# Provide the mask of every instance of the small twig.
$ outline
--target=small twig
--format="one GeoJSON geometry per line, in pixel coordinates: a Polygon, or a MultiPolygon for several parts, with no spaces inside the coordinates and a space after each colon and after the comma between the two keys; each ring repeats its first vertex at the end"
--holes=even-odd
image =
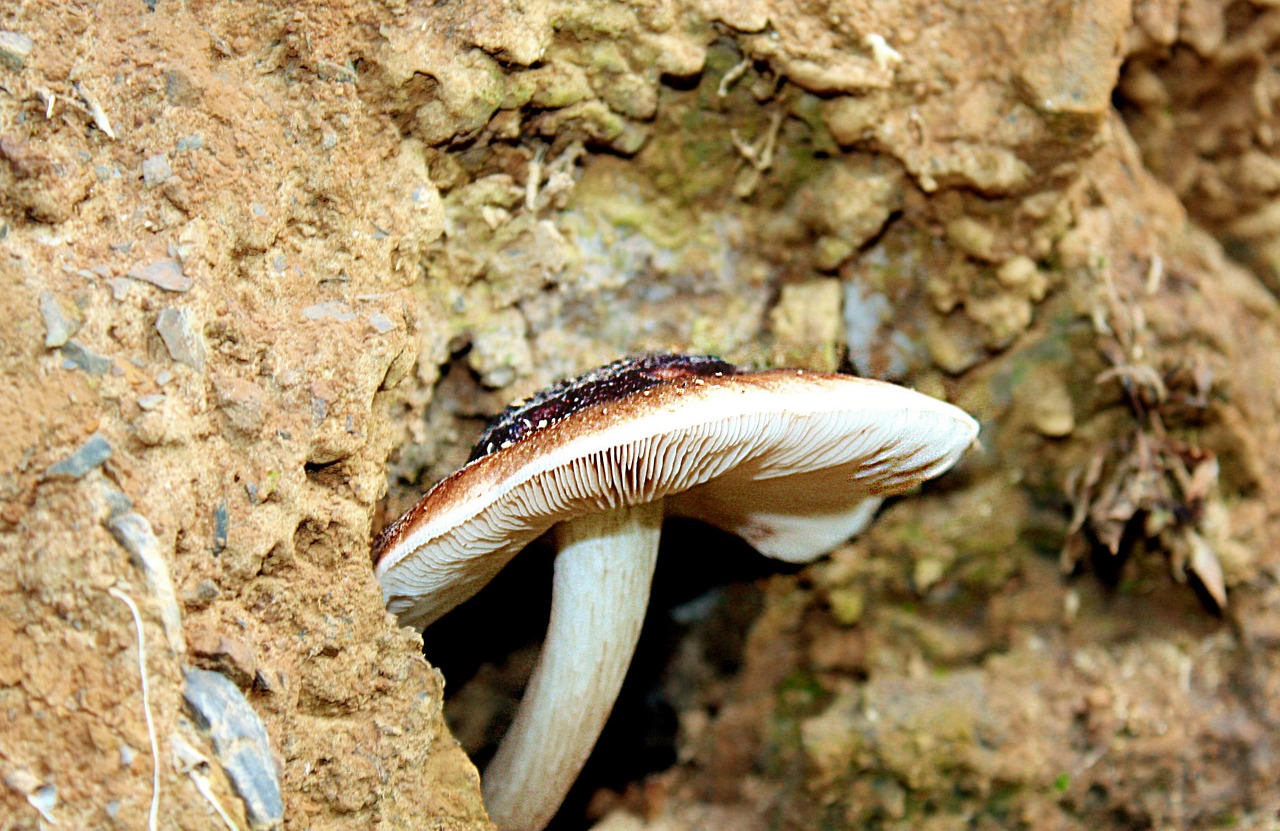
{"type": "Polygon", "coordinates": [[[40,87],[35,89],[35,94],[45,106],[45,120],[52,120],[55,113],[56,105],[60,103],[87,115],[90,114],[88,108],[82,103],[67,95],[59,96],[46,88],[40,87]]]}
{"type": "Polygon", "coordinates": [[[171,739],[174,767],[178,772],[187,774],[197,790],[213,808],[230,831],[238,831],[237,825],[214,794],[213,789],[204,771],[210,767],[209,761],[205,756],[183,739],[182,734],[174,734],[171,739]]]}
{"type": "Polygon", "coordinates": [[[1082,773],[1091,769],[1108,753],[1109,747],[1104,745],[1092,751],[1083,758],[1076,769],[1078,773],[1082,773]]]}
{"type": "Polygon", "coordinates": [[[781,109],[775,109],[770,116],[770,122],[765,132],[750,144],[744,141],[734,129],[730,129],[730,137],[739,153],[750,166],[745,177],[740,179],[734,188],[735,195],[741,198],[748,198],[758,186],[764,174],[771,167],[777,144],[777,137],[785,115],[781,109]]]}
{"type": "Polygon", "coordinates": [[[116,135],[105,111],[93,95],[86,90],[79,82],[74,82],[72,86],[87,106],[90,115],[95,125],[100,130],[111,139],[116,139],[116,135]]]}
{"type": "Polygon", "coordinates": [[[1161,286],[1164,270],[1164,266],[1162,257],[1158,253],[1152,257],[1146,278],[1144,287],[1147,295],[1151,296],[1156,294],[1161,286]]]}
{"type": "Polygon", "coordinates": [[[1101,385],[1113,379],[1120,379],[1123,387],[1127,390],[1132,386],[1145,387],[1153,392],[1156,404],[1162,402],[1167,398],[1168,392],[1167,387],[1157,371],[1149,365],[1129,363],[1121,363],[1097,375],[1094,380],[1095,384],[1101,385]]]}
{"type": "Polygon", "coordinates": [[[752,64],[750,60],[744,58],[724,75],[718,86],[717,93],[718,97],[722,98],[726,97],[730,86],[745,74],[752,64]]]}
{"type": "Polygon", "coordinates": [[[217,799],[207,778],[193,770],[189,775],[198,792],[209,802],[230,831],[239,831],[234,821],[217,799]]]}
{"type": "Polygon", "coordinates": [[[148,827],[150,831],[156,831],[160,791],[160,767],[158,743],[149,700],[149,686],[146,666],[145,637],[142,619],[136,603],[126,594],[113,586],[107,589],[108,593],[126,604],[131,612],[137,633],[138,643],[138,659],[145,719],[148,731],[153,761],[153,791],[149,814],[148,827]]]}
{"type": "Polygon", "coordinates": [[[767,171],[771,166],[773,157],[776,147],[777,138],[784,116],[782,110],[775,110],[770,117],[770,123],[765,133],[754,142],[750,144],[741,139],[736,130],[730,131],[732,141],[739,152],[755,170],[762,173],[767,171]]]}

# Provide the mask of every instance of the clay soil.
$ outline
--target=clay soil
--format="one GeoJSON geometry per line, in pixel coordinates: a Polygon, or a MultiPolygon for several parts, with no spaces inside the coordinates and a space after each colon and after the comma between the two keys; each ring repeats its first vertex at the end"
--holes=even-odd
{"type": "Polygon", "coordinates": [[[546,617],[546,550],[423,636],[386,615],[368,556],[372,535],[465,458],[487,417],[556,378],[633,352],[714,352],[738,363],[850,371],[909,384],[963,406],[982,421],[982,439],[951,475],[885,508],[871,531],[805,568],[782,567],[705,528],[668,527],[649,625],[624,697],[558,829],[1280,829],[1280,239],[1275,60],[1280,53],[1280,13],[1261,2],[862,3],[797,0],[608,2],[69,3],[33,0],[0,9],[0,828],[488,828],[477,774],[512,712],[546,617]],[[191,702],[193,668],[217,673],[234,692],[212,720],[191,702]],[[236,760],[219,727],[260,722],[266,737],[236,760]]]}

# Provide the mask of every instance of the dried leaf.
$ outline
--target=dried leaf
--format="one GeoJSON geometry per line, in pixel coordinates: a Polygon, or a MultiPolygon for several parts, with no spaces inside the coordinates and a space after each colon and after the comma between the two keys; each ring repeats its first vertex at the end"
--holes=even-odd
{"type": "Polygon", "coordinates": [[[1187,529],[1185,537],[1190,549],[1190,556],[1186,569],[1198,578],[1208,594],[1215,602],[1219,610],[1225,610],[1227,606],[1226,589],[1221,565],[1216,554],[1204,539],[1193,530],[1187,529]]]}

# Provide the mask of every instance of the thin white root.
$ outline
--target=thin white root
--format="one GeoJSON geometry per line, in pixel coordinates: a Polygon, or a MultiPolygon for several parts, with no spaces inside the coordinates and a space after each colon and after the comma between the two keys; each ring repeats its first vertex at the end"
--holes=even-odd
{"type": "Polygon", "coordinates": [[[647,605],[656,558],[663,511],[660,501],[583,517],[557,525],[556,538],[559,551],[555,565],[551,618],[546,641],[514,721],[482,779],[484,799],[492,820],[504,831],[541,831],[556,812],[592,750],[617,697],[636,646],[647,605]]]}
{"type": "Polygon", "coordinates": [[[131,597],[113,586],[107,589],[109,594],[126,604],[131,612],[137,633],[139,670],[145,718],[150,742],[153,766],[153,790],[148,821],[149,831],[156,831],[160,793],[160,766],[158,742],[149,699],[149,685],[146,664],[145,639],[143,623],[138,607],[131,597]]]}

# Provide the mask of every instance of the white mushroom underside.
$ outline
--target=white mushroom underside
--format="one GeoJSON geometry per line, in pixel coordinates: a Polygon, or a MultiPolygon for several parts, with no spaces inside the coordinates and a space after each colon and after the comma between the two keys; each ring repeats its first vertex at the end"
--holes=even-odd
{"type": "Polygon", "coordinates": [[[796,376],[790,390],[778,391],[787,379],[776,379],[769,389],[748,386],[696,388],[677,401],[548,448],[502,481],[456,499],[385,554],[377,569],[388,608],[406,625],[425,626],[471,596],[494,576],[518,551],[557,522],[586,513],[666,497],[670,512],[696,517],[743,536],[768,555],[797,562],[812,559],[860,528],[871,512],[863,502],[869,497],[899,493],[951,466],[977,433],[973,420],[953,406],[901,387],[853,378],[796,376]]]}

